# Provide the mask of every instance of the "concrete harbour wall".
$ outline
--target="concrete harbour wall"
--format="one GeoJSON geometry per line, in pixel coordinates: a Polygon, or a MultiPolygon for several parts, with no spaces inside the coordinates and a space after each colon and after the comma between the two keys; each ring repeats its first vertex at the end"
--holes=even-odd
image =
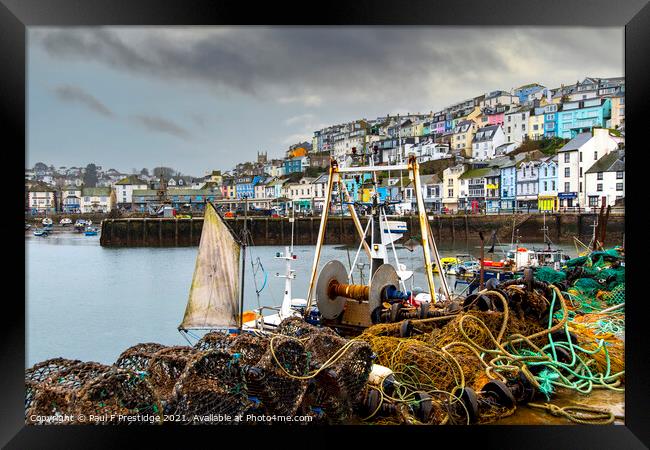
{"type": "MultiPolygon", "coordinates": [[[[165,218],[120,218],[102,220],[101,246],[112,247],[160,247],[195,246],[199,244],[204,218],[185,219],[165,218]]],[[[488,241],[495,228],[501,242],[510,242],[513,228],[513,215],[507,215],[459,215],[453,216],[430,216],[429,223],[437,241],[479,240],[481,230],[488,241]]],[[[596,214],[559,214],[546,216],[548,235],[553,242],[571,242],[574,235],[587,244],[591,238],[596,214]]],[[[291,237],[291,223],[285,218],[252,217],[247,219],[247,226],[251,233],[254,245],[271,245],[276,246],[289,245],[291,237]]],[[[357,244],[359,239],[351,217],[329,216],[325,239],[325,244],[357,244]]],[[[514,218],[515,227],[523,242],[542,241],[543,216],[538,214],[516,214],[514,218]]],[[[294,243],[298,245],[312,245],[316,243],[321,217],[295,218],[294,243]]],[[[607,221],[606,245],[622,244],[625,224],[623,215],[611,215],[607,221]]],[[[406,221],[408,228],[404,241],[410,237],[419,238],[419,224],[416,216],[407,216],[400,219],[406,221]]],[[[237,234],[242,232],[244,223],[244,218],[225,219],[237,234]]],[[[361,223],[365,226],[366,220],[362,218],[361,223]]]]}

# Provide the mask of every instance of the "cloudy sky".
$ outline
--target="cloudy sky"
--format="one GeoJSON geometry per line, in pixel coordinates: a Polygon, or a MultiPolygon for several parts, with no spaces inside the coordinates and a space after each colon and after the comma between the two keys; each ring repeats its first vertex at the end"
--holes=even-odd
{"type": "Polygon", "coordinates": [[[280,157],[289,145],[310,138],[315,130],[331,124],[393,113],[437,111],[447,105],[497,89],[507,90],[534,81],[553,88],[589,76],[606,77],[623,76],[624,28],[508,27],[181,27],[30,28],[28,34],[28,167],[39,161],[58,166],[85,165],[90,162],[128,172],[135,168],[169,165],[187,174],[202,175],[215,168],[231,169],[236,163],[255,158],[256,151],[268,151],[269,157],[280,157]]]}

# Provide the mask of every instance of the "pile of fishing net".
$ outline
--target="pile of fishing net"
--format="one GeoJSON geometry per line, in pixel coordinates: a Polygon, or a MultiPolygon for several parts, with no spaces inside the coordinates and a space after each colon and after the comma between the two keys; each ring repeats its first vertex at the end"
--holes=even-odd
{"type": "Polygon", "coordinates": [[[376,363],[391,369],[394,382],[370,387],[379,393],[373,395],[367,420],[373,423],[422,423],[435,424],[492,422],[513,413],[518,403],[525,403],[540,397],[549,400],[558,389],[569,389],[586,394],[594,388],[621,390],[624,379],[623,346],[613,331],[608,337],[591,329],[581,330],[570,313],[570,304],[557,286],[535,279],[528,282],[522,279],[505,282],[490,291],[484,291],[465,300],[463,310],[457,315],[392,324],[381,324],[368,329],[359,337],[371,345],[377,356],[376,363]],[[424,415],[416,405],[423,403],[422,398],[426,398],[427,407],[424,415]]]}
{"type": "Polygon", "coordinates": [[[310,416],[310,420],[302,419],[301,423],[340,423],[353,417],[364,395],[374,356],[368,343],[357,340],[347,341],[328,328],[317,328],[298,318],[284,320],[275,333],[244,333],[234,336],[219,332],[209,332],[193,346],[164,346],[153,343],[138,344],[124,351],[112,366],[59,358],[42,362],[26,370],[25,414],[28,423],[43,423],[38,417],[60,417],[63,423],[82,423],[81,417],[92,423],[125,423],[170,421],[192,424],[270,423],[268,417],[310,416]],[[89,416],[103,417],[94,422],[89,416]]]}

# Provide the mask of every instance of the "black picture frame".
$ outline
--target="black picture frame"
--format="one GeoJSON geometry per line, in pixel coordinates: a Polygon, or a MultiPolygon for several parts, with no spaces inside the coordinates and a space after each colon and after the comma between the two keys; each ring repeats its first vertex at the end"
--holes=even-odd
{"type": "MultiPolygon", "coordinates": [[[[206,0],[182,1],[143,0],[125,2],[103,0],[0,0],[0,54],[4,63],[0,69],[0,110],[6,154],[26,150],[26,27],[37,26],[265,24],[270,25],[452,25],[618,26],[625,27],[626,139],[633,148],[627,167],[627,212],[630,216],[626,223],[628,265],[643,267],[647,240],[643,234],[644,216],[642,194],[646,145],[641,144],[643,109],[649,106],[650,5],[647,0],[630,0],[623,3],[604,0],[475,1],[452,2],[414,1],[407,2],[369,1],[310,4],[304,2],[260,3],[206,0]]],[[[270,431],[285,444],[290,440],[301,446],[321,442],[330,445],[353,444],[341,431],[353,430],[363,432],[362,447],[385,443],[388,436],[398,437],[404,446],[413,447],[416,440],[429,446],[472,444],[487,448],[604,448],[647,448],[650,444],[649,408],[650,376],[647,354],[650,342],[643,309],[647,301],[641,272],[630,272],[626,295],[632,302],[626,306],[626,426],[569,426],[397,427],[343,427],[325,428],[275,426],[250,430],[203,427],[76,427],[56,426],[26,427],[24,423],[25,313],[19,295],[5,295],[4,307],[12,303],[16,310],[6,314],[1,332],[0,443],[7,448],[114,448],[121,442],[134,442],[134,431],[151,444],[156,441],[169,442],[170,429],[189,445],[200,445],[193,434],[198,433],[213,445],[219,445],[227,432],[244,445],[266,445],[265,430],[270,431]]],[[[17,193],[10,198],[18,219],[12,226],[2,225],[12,236],[23,225],[24,199],[17,193]]],[[[21,159],[17,157],[6,173],[16,189],[23,185],[21,159]]],[[[5,280],[5,285],[17,284],[25,265],[14,264],[5,280]]],[[[18,247],[9,257],[25,253],[17,237],[11,237],[18,247]]]]}

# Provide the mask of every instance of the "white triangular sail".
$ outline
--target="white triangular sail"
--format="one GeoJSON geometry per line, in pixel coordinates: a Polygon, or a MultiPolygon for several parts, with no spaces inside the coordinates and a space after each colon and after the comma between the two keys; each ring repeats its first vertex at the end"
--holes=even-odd
{"type": "Polygon", "coordinates": [[[179,329],[234,328],[239,327],[240,315],[240,244],[233,235],[230,229],[216,211],[212,204],[207,203],[201,237],[187,307],[179,329]]]}

